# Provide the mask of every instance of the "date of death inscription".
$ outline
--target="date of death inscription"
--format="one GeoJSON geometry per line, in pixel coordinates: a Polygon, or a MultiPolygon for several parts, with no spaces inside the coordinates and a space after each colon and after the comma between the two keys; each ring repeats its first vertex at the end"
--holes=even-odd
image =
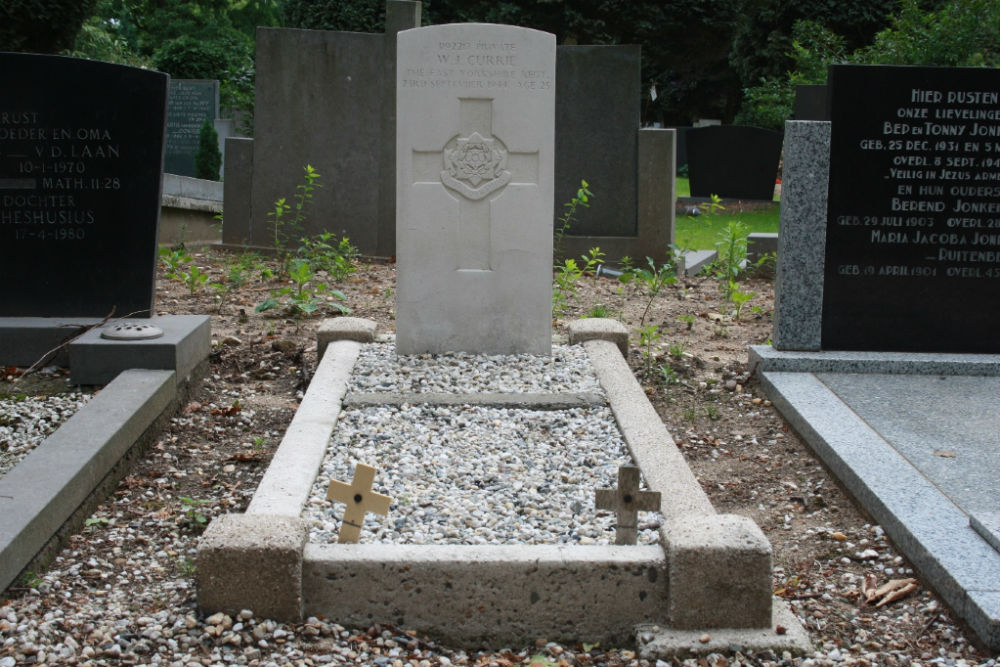
{"type": "Polygon", "coordinates": [[[831,211],[832,233],[843,241],[844,252],[835,266],[837,275],[925,278],[989,279],[1000,278],[1000,92],[976,90],[937,90],[914,88],[891,112],[891,117],[876,118],[856,130],[852,152],[861,190],[852,205],[850,198],[831,211]]]}
{"type": "Polygon", "coordinates": [[[5,238],[16,241],[79,242],[116,207],[118,194],[125,191],[122,173],[123,149],[112,130],[104,127],[52,127],[38,111],[0,111],[0,233],[5,238]]]}

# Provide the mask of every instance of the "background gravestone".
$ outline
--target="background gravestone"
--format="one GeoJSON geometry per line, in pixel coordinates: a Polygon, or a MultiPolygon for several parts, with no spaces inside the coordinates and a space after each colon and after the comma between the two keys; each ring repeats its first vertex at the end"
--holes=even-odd
{"type": "Polygon", "coordinates": [[[99,316],[152,315],[168,75],[124,66],[58,56],[0,53],[0,90],[6,101],[0,114],[0,242],[4,250],[3,279],[0,283],[0,316],[99,316]]]}
{"type": "Polygon", "coordinates": [[[166,145],[164,163],[164,171],[168,173],[193,177],[197,176],[195,164],[195,155],[198,149],[201,128],[206,120],[214,124],[219,114],[219,84],[218,80],[172,79],[169,85],[166,131],[166,145]]]}
{"type": "Polygon", "coordinates": [[[821,341],[823,349],[1000,353],[998,294],[1000,275],[1000,73],[993,69],[860,66],[835,66],[830,71],[831,117],[830,173],[821,341]]]}
{"type": "Polygon", "coordinates": [[[828,90],[826,85],[796,85],[793,112],[793,117],[798,120],[829,121],[829,116],[828,90]]]}
{"type": "Polygon", "coordinates": [[[385,35],[317,30],[258,28],[256,49],[255,136],[252,158],[251,224],[236,223],[235,235],[223,228],[224,243],[272,246],[274,233],[268,213],[274,210],[274,202],[281,197],[291,200],[303,178],[303,169],[308,163],[320,173],[322,187],[315,191],[305,232],[311,235],[327,231],[346,236],[364,254],[388,257],[395,254],[395,103],[396,31],[420,25],[420,2],[394,1],[387,2],[385,35]]]}
{"type": "Polygon", "coordinates": [[[714,194],[724,198],[759,200],[769,201],[773,199],[781,152],[782,136],[780,132],[755,127],[731,125],[715,125],[691,128],[686,135],[690,190],[691,197],[707,198],[714,194]]]}
{"type": "MultiPolygon", "coordinates": [[[[420,2],[389,0],[386,5],[386,34],[261,28],[257,33],[256,132],[248,175],[239,178],[252,186],[227,188],[223,243],[236,246],[270,246],[273,242],[272,220],[268,216],[279,197],[292,197],[307,163],[323,175],[304,226],[307,235],[327,231],[347,236],[362,254],[384,257],[396,256],[394,139],[395,31],[420,25],[420,2]]],[[[641,129],[639,114],[641,54],[638,46],[559,46],[557,51],[556,138],[556,193],[552,215],[558,218],[585,178],[596,194],[560,246],[565,256],[577,256],[598,245],[612,262],[624,255],[663,257],[673,239],[674,180],[673,133],[641,129]]],[[[234,178],[244,154],[234,155],[226,181],[234,178]]]]}
{"type": "Polygon", "coordinates": [[[575,196],[582,180],[587,180],[595,194],[585,212],[581,212],[568,233],[577,236],[634,236],[637,232],[637,197],[636,168],[638,145],[641,51],[638,45],[620,46],[559,46],[557,50],[556,103],[556,172],[554,219],[562,216],[565,210],[563,205],[575,196]]]}
{"type": "Polygon", "coordinates": [[[451,24],[410,30],[399,33],[397,76],[397,351],[401,354],[453,351],[500,354],[551,352],[555,39],[552,34],[510,26],[479,24],[451,24]]]}

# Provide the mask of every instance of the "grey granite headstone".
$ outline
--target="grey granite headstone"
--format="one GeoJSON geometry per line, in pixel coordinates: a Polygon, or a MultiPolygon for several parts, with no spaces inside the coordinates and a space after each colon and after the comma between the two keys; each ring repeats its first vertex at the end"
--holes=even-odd
{"type": "Polygon", "coordinates": [[[820,350],[827,213],[826,209],[829,166],[830,123],[820,121],[787,121],[785,126],[783,179],[775,289],[774,327],[772,341],[776,350],[820,350]]]}
{"type": "Polygon", "coordinates": [[[494,354],[551,353],[555,40],[552,34],[511,26],[484,24],[450,24],[403,31],[398,35],[397,96],[397,349],[400,354],[454,351],[494,354]]]}

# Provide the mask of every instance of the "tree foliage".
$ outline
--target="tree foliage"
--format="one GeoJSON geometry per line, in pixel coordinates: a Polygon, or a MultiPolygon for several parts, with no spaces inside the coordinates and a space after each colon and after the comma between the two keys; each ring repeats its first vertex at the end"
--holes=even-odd
{"type": "Polygon", "coordinates": [[[851,50],[848,38],[814,21],[797,21],[793,29],[793,37],[789,56],[792,62],[790,70],[779,75],[763,77],[758,84],[747,89],[737,121],[780,129],[791,114],[796,84],[826,84],[828,65],[841,63],[941,66],[1000,66],[1000,4],[992,0],[949,0],[926,11],[918,0],[901,0],[898,14],[891,16],[889,26],[877,33],[870,44],[851,50]]]}
{"type": "Polygon", "coordinates": [[[898,0],[743,0],[741,11],[741,18],[732,43],[731,64],[743,86],[753,86],[763,78],[783,76],[794,64],[793,42],[796,38],[793,34],[795,23],[802,21],[810,21],[841,36],[850,50],[870,44],[875,34],[887,26],[892,12],[898,5],[898,0]]]}
{"type": "Polygon", "coordinates": [[[371,0],[332,2],[318,2],[314,0],[283,0],[280,7],[280,20],[282,26],[290,28],[335,30],[344,31],[378,33],[384,31],[384,21],[385,3],[378,0],[371,0]]]}
{"type": "Polygon", "coordinates": [[[97,0],[4,0],[0,5],[0,51],[12,51],[56,54],[71,49],[82,25],[93,13],[97,0]]]}
{"type": "Polygon", "coordinates": [[[678,0],[668,3],[657,0],[537,0],[514,3],[499,3],[488,0],[432,0],[424,12],[430,23],[466,22],[471,21],[505,23],[535,28],[553,33],[560,44],[638,44],[642,45],[643,115],[645,121],[660,121],[670,124],[687,123],[699,116],[731,118],[738,105],[740,92],[738,82],[727,62],[730,44],[739,16],[740,0],[678,0]],[[656,100],[647,92],[655,86],[656,100]]]}
{"type": "Polygon", "coordinates": [[[856,52],[854,58],[857,62],[909,65],[971,66],[1000,67],[1000,4],[993,0],[954,0],[933,11],[922,11],[917,0],[901,0],[901,11],[893,18],[891,26],[877,35],[871,45],[856,52]]]}

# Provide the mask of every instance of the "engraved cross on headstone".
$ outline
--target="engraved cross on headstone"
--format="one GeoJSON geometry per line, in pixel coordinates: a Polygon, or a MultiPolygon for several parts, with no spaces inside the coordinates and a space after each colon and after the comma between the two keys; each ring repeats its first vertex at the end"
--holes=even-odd
{"type": "Polygon", "coordinates": [[[448,142],[443,149],[428,151],[413,151],[413,167],[414,183],[441,185],[458,198],[459,206],[459,219],[457,233],[458,256],[455,261],[458,270],[491,270],[491,201],[509,184],[538,184],[539,152],[510,152],[499,137],[493,136],[493,100],[480,98],[460,98],[460,133],[448,142]]]}
{"type": "Polygon", "coordinates": [[[346,508],[338,538],[338,543],[358,542],[365,515],[369,512],[384,515],[388,513],[392,498],[375,492],[371,490],[375,474],[375,468],[360,463],[356,466],[352,481],[350,485],[337,480],[332,480],[328,488],[326,499],[346,503],[346,508]]]}
{"type": "Polygon", "coordinates": [[[617,520],[616,545],[633,545],[637,543],[638,511],[659,511],[661,496],[660,492],[639,490],[640,472],[635,465],[623,465],[619,468],[617,489],[596,489],[595,508],[615,511],[617,520]]]}

